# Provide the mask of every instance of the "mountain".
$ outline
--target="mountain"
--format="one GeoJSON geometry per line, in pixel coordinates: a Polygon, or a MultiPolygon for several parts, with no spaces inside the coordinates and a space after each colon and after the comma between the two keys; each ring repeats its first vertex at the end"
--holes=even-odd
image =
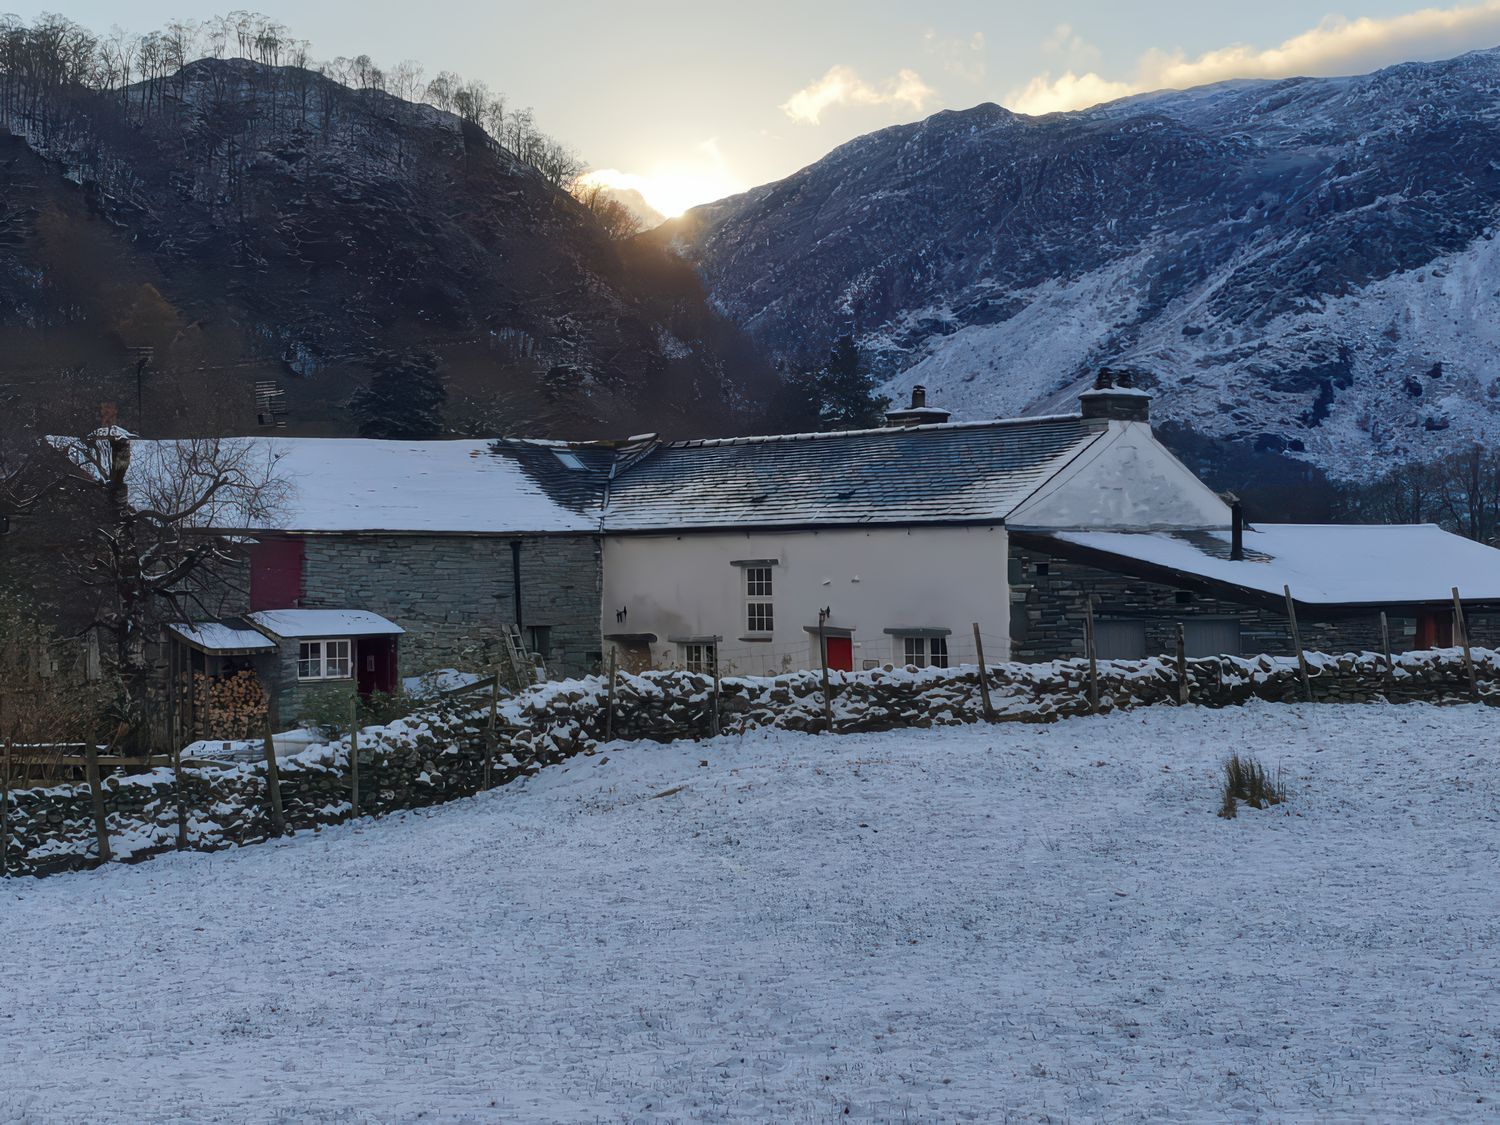
{"type": "Polygon", "coordinates": [[[841,331],[853,331],[896,398],[922,382],[934,400],[969,416],[1051,411],[1068,403],[1102,362],[1149,371],[1159,416],[1236,457],[1257,451],[1285,452],[1336,477],[1366,477],[1397,457],[1423,456],[1450,442],[1500,439],[1500,246],[1494,239],[1500,196],[1500,50],[1435,63],[1400,65],[1364,77],[1230,82],[1195,90],[1139,96],[1080,112],[1026,118],[989,104],[860,137],[786,179],[692,211],[651,235],[699,267],[716,305],[784,359],[816,354],[841,331]]]}
{"type": "Polygon", "coordinates": [[[680,433],[743,431],[771,375],[743,334],[709,308],[700,280],[683,261],[645,244],[613,241],[588,211],[468,120],[371,89],[351,89],[305,69],[207,58],[124,91],[32,87],[15,74],[0,75],[0,349],[9,401],[54,426],[95,420],[101,402],[117,402],[121,422],[149,433],[256,426],[256,382],[280,384],[292,432],[346,434],[355,429],[348,402],[380,366],[382,352],[417,349],[435,353],[447,392],[446,423],[456,429],[584,435],[648,429],[680,433]]]}

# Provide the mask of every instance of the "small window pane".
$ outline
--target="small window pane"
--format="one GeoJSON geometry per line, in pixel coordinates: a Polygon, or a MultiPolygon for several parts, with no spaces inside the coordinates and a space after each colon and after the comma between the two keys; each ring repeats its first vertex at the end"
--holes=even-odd
{"type": "Polygon", "coordinates": [[[300,642],[299,648],[297,674],[299,679],[312,679],[321,678],[322,672],[322,647],[320,642],[300,642]]]}
{"type": "Polygon", "coordinates": [[[716,662],[716,646],[712,644],[688,644],[683,646],[684,654],[684,665],[688,671],[710,675],[714,674],[716,662]]]}

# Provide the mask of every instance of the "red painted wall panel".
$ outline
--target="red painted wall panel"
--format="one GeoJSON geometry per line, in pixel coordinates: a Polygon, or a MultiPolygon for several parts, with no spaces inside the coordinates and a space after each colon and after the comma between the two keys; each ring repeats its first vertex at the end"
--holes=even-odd
{"type": "Polygon", "coordinates": [[[262,539],[250,550],[250,611],[294,608],[298,607],[302,592],[303,562],[303,542],[299,539],[262,539]]]}

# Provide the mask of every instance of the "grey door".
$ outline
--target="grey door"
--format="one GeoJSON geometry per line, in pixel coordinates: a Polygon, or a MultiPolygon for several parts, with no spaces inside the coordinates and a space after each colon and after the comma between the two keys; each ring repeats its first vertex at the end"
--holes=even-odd
{"type": "Polygon", "coordinates": [[[1100,620],[1095,623],[1095,640],[1096,652],[1099,659],[1125,659],[1130,660],[1143,659],[1146,654],[1145,622],[1132,620],[1100,620]]]}
{"type": "Polygon", "coordinates": [[[1186,656],[1191,657],[1202,657],[1224,655],[1241,655],[1240,621],[1235,618],[1200,618],[1184,621],[1186,656]]]}

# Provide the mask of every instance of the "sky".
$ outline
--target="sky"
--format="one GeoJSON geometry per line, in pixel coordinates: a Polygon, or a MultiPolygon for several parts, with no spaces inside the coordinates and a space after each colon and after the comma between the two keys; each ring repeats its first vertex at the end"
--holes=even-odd
{"type": "MultiPolygon", "coordinates": [[[[1348,0],[1341,6],[1322,6],[1322,0],[1261,0],[1253,4],[1186,0],[1020,3],[1009,0],[871,0],[861,3],[766,0],[742,3],[584,0],[518,3],[507,0],[427,0],[420,4],[390,0],[266,0],[257,7],[312,43],[314,58],[367,54],[384,66],[415,58],[430,76],[443,69],[482,79],[516,106],[533,106],[539,126],[575,148],[600,182],[638,189],[656,209],[667,215],[792,173],[858,134],[989,100],[1028,114],[1073,109],[1144,90],[1186,87],[1230,78],[1352,74],[1411,59],[1434,59],[1500,44],[1500,0],[1419,6],[1407,0],[1348,0]]],[[[173,0],[55,0],[29,8],[12,2],[6,7],[28,18],[50,9],[102,33],[114,25],[143,32],[175,18],[201,19],[223,9],[173,0]]]]}

